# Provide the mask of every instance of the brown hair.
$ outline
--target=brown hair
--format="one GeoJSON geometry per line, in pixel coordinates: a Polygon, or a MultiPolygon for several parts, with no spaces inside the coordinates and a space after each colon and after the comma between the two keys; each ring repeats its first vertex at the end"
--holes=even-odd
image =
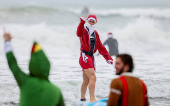
{"type": "Polygon", "coordinates": [[[134,66],[133,60],[131,56],[132,55],[126,54],[120,54],[115,57],[118,58],[119,57],[121,59],[125,66],[126,65],[128,64],[129,66],[129,68],[128,72],[133,72],[134,66]]]}

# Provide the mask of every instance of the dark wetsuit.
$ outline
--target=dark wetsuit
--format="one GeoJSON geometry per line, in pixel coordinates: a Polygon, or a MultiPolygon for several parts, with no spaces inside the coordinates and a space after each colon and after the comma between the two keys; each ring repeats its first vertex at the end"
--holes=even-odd
{"type": "Polygon", "coordinates": [[[94,31],[90,36],[90,41],[91,51],[90,49],[91,54],[93,54],[95,46],[95,36],[94,31]]]}
{"type": "MultiPolygon", "coordinates": [[[[95,33],[93,32],[90,36],[90,42],[91,50],[87,52],[83,51],[85,54],[90,56],[93,57],[93,55],[95,47],[95,33]]],[[[88,31],[90,30],[86,27],[88,30],[88,31]]]]}
{"type": "Polygon", "coordinates": [[[104,43],[103,45],[106,46],[104,45],[108,45],[109,49],[109,53],[111,57],[112,56],[119,54],[118,47],[118,43],[116,39],[112,38],[108,38],[104,43]]]}

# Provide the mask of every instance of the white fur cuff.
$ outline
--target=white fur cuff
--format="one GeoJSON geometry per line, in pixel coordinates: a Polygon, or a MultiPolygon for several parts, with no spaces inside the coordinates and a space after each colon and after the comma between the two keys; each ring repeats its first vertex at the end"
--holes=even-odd
{"type": "Polygon", "coordinates": [[[5,53],[7,53],[11,51],[12,51],[12,46],[10,41],[6,41],[5,44],[5,53]]]}
{"type": "Polygon", "coordinates": [[[79,18],[86,22],[86,19],[83,17],[81,17],[79,18]]]}

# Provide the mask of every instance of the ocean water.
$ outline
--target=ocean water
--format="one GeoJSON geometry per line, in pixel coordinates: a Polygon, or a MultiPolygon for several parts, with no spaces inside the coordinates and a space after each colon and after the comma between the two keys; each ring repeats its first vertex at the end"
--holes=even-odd
{"type": "MultiPolygon", "coordinates": [[[[82,70],[79,64],[80,44],[79,39],[76,35],[76,30],[79,23],[79,18],[83,9],[83,6],[50,6],[38,5],[34,2],[33,5],[18,5],[0,6],[0,28],[5,27],[7,31],[11,33],[13,37],[12,43],[14,52],[20,67],[25,73],[29,73],[28,66],[30,56],[30,52],[33,41],[40,43],[51,62],[52,67],[50,74],[50,80],[56,85],[61,88],[65,101],[66,106],[80,106],[80,89],[82,82],[82,70]]],[[[111,7],[105,7],[91,6],[89,9],[91,14],[95,14],[98,18],[98,22],[96,25],[96,29],[98,32],[102,42],[106,41],[108,32],[113,32],[115,38],[118,40],[120,53],[128,53],[133,56],[135,64],[134,74],[138,76],[147,84],[149,99],[151,106],[170,106],[170,76],[169,78],[170,72],[170,42],[170,8],[166,7],[127,7],[121,7],[117,8],[111,7]]],[[[1,39],[0,40],[0,106],[17,106],[19,102],[19,89],[10,70],[9,69],[6,60],[4,50],[4,41],[2,38],[3,32],[1,29],[0,32],[1,39]]],[[[108,97],[109,93],[110,82],[115,78],[116,78],[114,65],[108,65],[102,56],[95,55],[97,70],[96,74],[97,78],[95,95],[99,99],[108,97]]],[[[86,98],[89,99],[89,92],[87,92],[86,98]]],[[[115,57],[113,57],[113,58],[115,62],[115,57]]]]}

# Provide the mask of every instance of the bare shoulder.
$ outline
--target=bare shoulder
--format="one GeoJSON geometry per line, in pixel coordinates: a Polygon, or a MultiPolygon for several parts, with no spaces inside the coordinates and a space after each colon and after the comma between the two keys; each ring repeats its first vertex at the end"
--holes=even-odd
{"type": "Polygon", "coordinates": [[[116,87],[121,88],[123,86],[121,81],[120,78],[115,78],[117,79],[113,79],[111,83],[111,87],[116,87]]]}

